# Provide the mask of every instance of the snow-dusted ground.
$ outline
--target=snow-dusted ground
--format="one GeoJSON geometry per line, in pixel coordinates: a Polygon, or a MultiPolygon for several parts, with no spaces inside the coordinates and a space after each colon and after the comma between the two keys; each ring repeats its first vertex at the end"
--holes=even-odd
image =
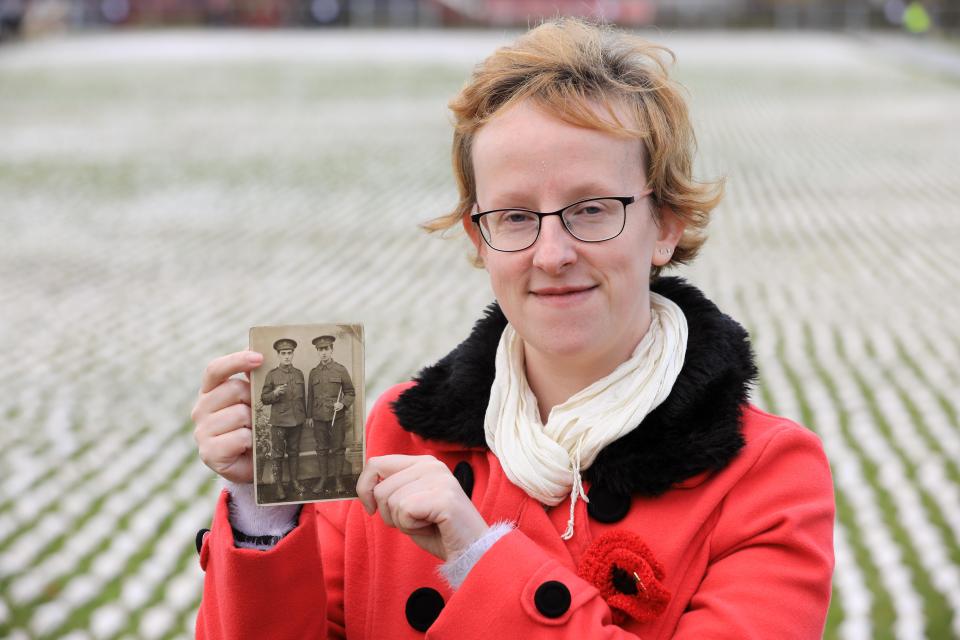
{"type": "MultiPolygon", "coordinates": [[[[0,350],[6,362],[0,383],[0,637],[189,637],[201,584],[192,535],[208,522],[218,485],[195,455],[188,416],[202,368],[211,357],[245,346],[247,327],[260,324],[349,321],[367,326],[367,401],[457,344],[491,296],[483,274],[469,266],[464,239],[428,237],[416,224],[453,206],[446,104],[474,63],[510,35],[466,32],[181,32],[79,36],[0,47],[0,350]]],[[[804,422],[820,433],[832,461],[840,499],[834,605],[827,638],[943,638],[960,636],[960,308],[955,291],[960,271],[959,89],[888,46],[838,35],[704,34],[670,33],[652,36],[675,49],[699,129],[701,176],[728,176],[728,197],[716,214],[710,243],[688,275],[752,331],[763,375],[756,402],[804,422]]]]}

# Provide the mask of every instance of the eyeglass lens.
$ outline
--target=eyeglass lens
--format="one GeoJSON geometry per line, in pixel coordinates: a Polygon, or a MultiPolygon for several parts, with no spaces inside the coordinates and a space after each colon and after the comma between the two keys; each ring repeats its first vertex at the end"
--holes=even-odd
{"type": "MultiPolygon", "coordinates": [[[[571,205],[560,214],[566,229],[579,240],[594,242],[607,240],[616,236],[622,231],[625,217],[625,205],[618,199],[597,199],[571,205]]],[[[479,221],[481,230],[486,241],[495,249],[502,251],[516,251],[524,249],[532,245],[539,235],[541,216],[533,212],[522,210],[497,210],[482,216],[479,221]]]]}

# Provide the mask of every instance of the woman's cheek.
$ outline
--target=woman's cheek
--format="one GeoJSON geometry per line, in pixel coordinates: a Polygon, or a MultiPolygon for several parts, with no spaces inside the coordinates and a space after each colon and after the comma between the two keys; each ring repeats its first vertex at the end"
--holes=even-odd
{"type": "Polygon", "coordinates": [[[522,273],[508,260],[503,260],[504,256],[492,256],[488,254],[485,264],[490,279],[490,283],[496,297],[502,304],[517,297],[518,287],[522,286],[520,282],[522,273]]]}

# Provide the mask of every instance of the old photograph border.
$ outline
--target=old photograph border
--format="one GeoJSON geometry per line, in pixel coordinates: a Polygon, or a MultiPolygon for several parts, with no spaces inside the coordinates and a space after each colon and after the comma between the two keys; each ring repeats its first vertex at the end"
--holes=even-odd
{"type": "Polygon", "coordinates": [[[266,325],[252,327],[249,332],[249,348],[264,355],[264,363],[252,372],[250,404],[253,418],[254,450],[253,454],[255,494],[257,505],[291,504],[355,498],[356,480],[365,459],[365,345],[363,324],[357,323],[312,323],[297,325],[266,325]],[[281,368],[281,354],[286,348],[292,348],[281,368]],[[278,474],[282,479],[280,486],[274,481],[278,474]],[[320,367],[326,357],[331,361],[320,367]]]}

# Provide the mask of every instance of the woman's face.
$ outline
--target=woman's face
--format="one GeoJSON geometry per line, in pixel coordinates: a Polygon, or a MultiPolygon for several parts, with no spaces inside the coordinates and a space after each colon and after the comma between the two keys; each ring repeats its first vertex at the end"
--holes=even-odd
{"type": "MultiPolygon", "coordinates": [[[[604,242],[588,243],[577,240],[567,232],[558,216],[543,218],[539,237],[531,247],[517,252],[497,252],[485,244],[468,218],[464,223],[490,276],[492,288],[504,313],[524,341],[526,350],[534,349],[542,355],[620,361],[627,359],[649,325],[649,276],[652,264],[663,265],[670,259],[661,249],[673,250],[684,228],[677,217],[666,210],[659,226],[653,217],[650,198],[641,198],[627,207],[625,228],[619,236],[604,242]]],[[[520,207],[538,211],[553,211],[587,198],[609,196],[636,196],[647,189],[640,142],[567,124],[526,101],[508,109],[483,126],[475,137],[472,154],[479,210],[520,207]]]]}

